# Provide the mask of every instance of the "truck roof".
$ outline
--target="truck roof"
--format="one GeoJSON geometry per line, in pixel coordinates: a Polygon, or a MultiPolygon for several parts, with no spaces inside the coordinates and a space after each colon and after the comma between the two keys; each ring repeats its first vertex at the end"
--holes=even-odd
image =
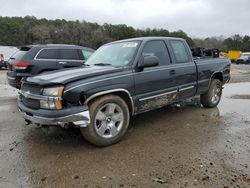
{"type": "Polygon", "coordinates": [[[171,39],[174,40],[172,39],[176,40],[180,40],[185,41],[185,39],[176,37],[171,37],[155,36],[151,36],[147,37],[140,37],[127,39],[111,42],[107,44],[109,44],[121,42],[132,41],[138,40],[142,41],[155,40],[159,39],[164,40],[169,40],[171,39]]]}

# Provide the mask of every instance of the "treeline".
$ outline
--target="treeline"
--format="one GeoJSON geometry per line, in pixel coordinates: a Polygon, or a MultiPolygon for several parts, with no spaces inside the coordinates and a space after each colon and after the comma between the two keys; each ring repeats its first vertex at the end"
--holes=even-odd
{"type": "Polygon", "coordinates": [[[100,25],[96,23],[92,23],[84,21],[67,21],[63,19],[52,20],[42,19],[38,19],[34,17],[30,16],[23,17],[0,17],[0,45],[6,45],[17,46],[30,44],[34,44],[55,43],[73,44],[95,48],[96,49],[101,45],[108,42],[129,38],[147,36],[162,36],[181,37],[186,39],[191,46],[194,45],[193,41],[187,34],[182,31],[170,32],[164,29],[147,29],[143,30],[134,28],[123,24],[119,25],[106,24],[100,25]]]}
{"type": "Polygon", "coordinates": [[[213,37],[205,39],[193,39],[184,32],[182,30],[171,32],[165,29],[151,29],[149,28],[144,30],[131,27],[124,24],[114,25],[106,23],[102,25],[84,21],[67,21],[63,19],[50,20],[46,19],[38,19],[32,16],[27,16],[25,17],[0,17],[0,45],[17,46],[32,44],[54,43],[73,44],[90,47],[95,49],[107,42],[129,38],[147,36],[156,36],[179,37],[186,39],[191,47],[197,47],[218,48],[222,51],[235,50],[250,51],[250,37],[237,35],[226,39],[222,37],[213,37]]]}
{"type": "Polygon", "coordinates": [[[217,48],[221,50],[226,52],[230,50],[239,50],[243,52],[250,52],[250,36],[247,35],[243,36],[237,35],[235,35],[231,37],[225,39],[224,37],[212,37],[204,39],[200,39],[194,38],[193,41],[195,45],[195,46],[199,46],[207,48],[217,48]]]}

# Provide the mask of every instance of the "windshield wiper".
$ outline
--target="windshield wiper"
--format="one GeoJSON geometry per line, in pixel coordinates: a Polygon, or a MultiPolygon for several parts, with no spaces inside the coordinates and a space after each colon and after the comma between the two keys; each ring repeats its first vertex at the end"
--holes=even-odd
{"type": "Polygon", "coordinates": [[[100,66],[108,66],[112,64],[106,63],[97,63],[93,65],[100,66]]]}

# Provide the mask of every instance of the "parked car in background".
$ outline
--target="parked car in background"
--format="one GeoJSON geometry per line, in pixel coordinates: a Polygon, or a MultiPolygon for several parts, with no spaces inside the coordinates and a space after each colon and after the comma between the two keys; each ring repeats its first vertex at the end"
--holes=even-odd
{"type": "Polygon", "coordinates": [[[82,66],[89,57],[93,54],[94,50],[89,48],[73,45],[62,45],[48,44],[46,45],[34,45],[24,46],[11,57],[7,63],[8,70],[7,75],[9,85],[19,89],[21,85],[21,79],[25,77],[33,76],[44,72],[73,67],[78,67],[82,66]]]}
{"type": "Polygon", "coordinates": [[[5,64],[4,57],[4,56],[1,52],[0,57],[0,68],[7,66],[5,64]]]}
{"type": "Polygon", "coordinates": [[[17,51],[18,51],[18,48],[13,46],[0,46],[0,68],[5,67],[6,69],[7,65],[7,62],[12,55],[17,51]]]}
{"type": "Polygon", "coordinates": [[[240,57],[236,60],[236,64],[250,64],[250,52],[245,52],[243,53],[242,53],[240,57]]]}
{"type": "Polygon", "coordinates": [[[185,40],[178,38],[156,37],[143,37],[113,42],[100,47],[81,68],[77,68],[50,72],[28,78],[23,81],[19,95],[18,106],[26,122],[44,125],[52,125],[67,126],[71,123],[80,128],[83,135],[90,143],[100,146],[106,146],[119,142],[127,130],[131,116],[142,113],[181,101],[185,99],[199,95],[201,99],[201,104],[206,108],[216,107],[220,101],[224,84],[230,80],[230,63],[229,59],[223,58],[209,58],[198,59],[194,61],[191,51],[185,40]]]}

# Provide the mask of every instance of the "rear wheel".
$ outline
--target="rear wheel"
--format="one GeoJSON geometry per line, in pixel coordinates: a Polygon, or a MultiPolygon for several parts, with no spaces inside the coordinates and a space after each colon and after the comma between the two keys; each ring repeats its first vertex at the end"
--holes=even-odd
{"type": "Polygon", "coordinates": [[[81,132],[85,139],[91,143],[100,146],[106,146],[114,144],[121,140],[127,129],[129,124],[130,116],[129,109],[126,103],[123,99],[118,96],[114,95],[107,95],[97,99],[90,103],[89,107],[90,111],[91,123],[85,128],[81,128],[81,132]]]}
{"type": "Polygon", "coordinates": [[[212,79],[211,82],[210,87],[207,93],[200,95],[201,103],[204,106],[202,107],[209,108],[216,107],[219,103],[221,99],[222,91],[222,82],[220,80],[216,79],[212,79]]]}

